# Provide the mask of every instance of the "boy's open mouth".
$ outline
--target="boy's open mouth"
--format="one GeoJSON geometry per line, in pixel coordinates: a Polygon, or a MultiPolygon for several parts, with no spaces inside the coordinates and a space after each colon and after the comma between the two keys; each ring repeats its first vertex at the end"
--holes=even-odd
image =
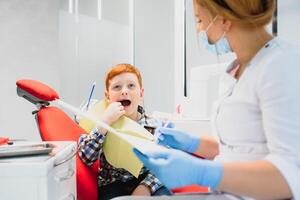
{"type": "Polygon", "coordinates": [[[120,103],[124,106],[129,106],[131,103],[131,101],[129,100],[121,100],[120,103]]]}

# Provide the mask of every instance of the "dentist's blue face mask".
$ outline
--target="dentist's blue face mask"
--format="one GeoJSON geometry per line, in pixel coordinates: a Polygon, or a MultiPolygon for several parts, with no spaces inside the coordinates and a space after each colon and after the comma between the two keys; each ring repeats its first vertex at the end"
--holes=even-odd
{"type": "Polygon", "coordinates": [[[207,34],[207,32],[217,18],[219,16],[216,16],[213,20],[208,26],[205,31],[200,31],[199,34],[199,40],[204,47],[209,51],[213,53],[218,55],[222,55],[228,53],[228,52],[232,52],[232,50],[227,39],[223,36],[225,36],[225,31],[223,34],[220,39],[216,42],[212,44],[211,42],[210,44],[207,34]]]}

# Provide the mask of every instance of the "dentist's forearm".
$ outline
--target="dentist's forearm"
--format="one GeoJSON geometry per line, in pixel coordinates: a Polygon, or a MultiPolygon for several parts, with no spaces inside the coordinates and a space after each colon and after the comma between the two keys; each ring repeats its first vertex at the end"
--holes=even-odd
{"type": "Polygon", "coordinates": [[[219,187],[219,190],[243,196],[248,196],[257,199],[289,199],[293,196],[286,181],[277,168],[267,161],[253,161],[255,162],[239,163],[224,163],[224,175],[219,187]]]}
{"type": "Polygon", "coordinates": [[[208,136],[205,136],[201,137],[199,145],[195,153],[193,153],[204,158],[211,160],[215,158],[219,153],[219,145],[217,141],[213,138],[208,136]]]}

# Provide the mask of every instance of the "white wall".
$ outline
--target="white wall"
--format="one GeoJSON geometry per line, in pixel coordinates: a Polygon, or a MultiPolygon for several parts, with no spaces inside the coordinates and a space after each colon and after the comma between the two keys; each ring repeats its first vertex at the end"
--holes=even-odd
{"type": "Polygon", "coordinates": [[[112,66],[124,62],[132,63],[141,70],[145,89],[145,104],[147,112],[150,113],[155,110],[170,112],[174,110],[174,0],[166,0],[162,1],[158,0],[102,0],[101,20],[99,20],[97,11],[98,7],[97,0],[79,1],[77,18],[76,15],[76,1],[74,1],[74,12],[70,13],[67,0],[62,0],[62,3],[59,18],[59,31],[61,58],[61,66],[60,76],[63,81],[61,87],[61,95],[64,100],[74,105],[79,105],[82,101],[86,100],[91,84],[97,80],[96,92],[94,97],[99,98],[103,97],[104,89],[104,82],[105,72],[112,66]]]}
{"type": "Polygon", "coordinates": [[[0,133],[13,137],[32,139],[39,139],[37,128],[31,112],[35,107],[30,103],[16,95],[15,81],[24,77],[39,80],[48,84],[58,91],[62,99],[76,106],[87,99],[91,84],[95,81],[97,82],[94,98],[102,98],[104,91],[104,80],[105,72],[111,67],[118,63],[125,62],[136,64],[142,71],[146,90],[146,107],[148,111],[159,110],[170,112],[173,110],[174,90],[174,35],[174,4],[173,0],[163,1],[135,1],[135,9],[133,9],[133,0],[105,0],[87,0],[83,1],[73,0],[1,0],[0,4],[1,22],[0,52],[1,58],[1,87],[2,95],[0,107],[0,133]],[[135,24],[136,39],[133,43],[133,23],[135,24]],[[133,48],[135,48],[136,57],[133,57],[133,48]],[[98,2],[102,3],[100,10],[98,2]],[[133,15],[137,17],[134,23],[133,15]]]}
{"type": "MultiPolygon", "coordinates": [[[[38,140],[39,137],[31,111],[35,109],[31,103],[17,96],[15,82],[21,78],[28,78],[37,79],[49,84],[58,91],[64,100],[78,106],[87,96],[92,82],[97,81],[95,98],[102,98],[104,90],[103,79],[107,69],[120,62],[128,62],[133,63],[140,68],[143,74],[146,92],[145,106],[149,112],[156,110],[168,112],[173,112],[175,104],[181,101],[183,96],[183,0],[150,0],[102,0],[101,20],[99,20],[99,8],[97,0],[0,0],[0,57],[0,89],[1,93],[0,108],[0,135],[38,140]],[[73,3],[72,10],[69,6],[69,1],[73,3]],[[135,38],[133,43],[133,28],[135,32],[135,38]],[[109,8],[115,11],[108,12],[109,8]],[[135,18],[133,27],[133,14],[135,18]]],[[[279,35],[284,37],[293,42],[300,44],[299,15],[300,4],[298,0],[279,1],[279,35]]],[[[217,62],[216,58],[203,54],[196,49],[190,56],[188,60],[190,66],[217,62]]],[[[195,34],[193,27],[192,7],[188,7],[189,11],[189,20],[190,48],[197,48],[195,34]]]]}
{"type": "Polygon", "coordinates": [[[60,70],[61,86],[61,96],[63,100],[76,106],[78,106],[88,98],[89,91],[93,82],[97,83],[93,98],[103,98],[104,92],[104,80],[106,71],[111,67],[119,63],[132,63],[132,28],[129,10],[132,5],[130,0],[122,0],[122,4],[116,4],[121,0],[102,0],[102,9],[99,11],[98,0],[78,1],[74,1],[74,12],[69,12],[68,1],[60,0],[65,4],[61,4],[61,8],[59,14],[59,32],[60,44],[61,66],[60,70]],[[98,11],[101,12],[101,18],[98,17],[98,11]]]}
{"type": "Polygon", "coordinates": [[[60,38],[62,61],[62,67],[61,71],[63,83],[61,87],[63,98],[74,105],[79,105],[87,96],[91,85],[96,79],[97,85],[95,97],[99,98],[103,96],[103,80],[106,70],[110,67],[121,62],[128,62],[132,63],[140,69],[142,73],[145,90],[145,105],[148,113],[157,110],[168,112],[174,112],[175,78],[175,70],[174,66],[177,58],[174,51],[175,39],[174,35],[177,34],[175,30],[175,3],[178,1],[168,0],[139,0],[129,1],[122,0],[121,5],[119,0],[102,0],[102,21],[97,19],[97,0],[89,0],[87,1],[79,1],[78,21],[76,21],[76,14],[68,12],[68,8],[66,5],[60,12],[60,38]],[[134,41],[132,41],[132,31],[134,31],[134,41]],[[134,21],[131,23],[132,17],[134,17],[134,21]]]}
{"type": "Polygon", "coordinates": [[[300,45],[300,26],[299,28],[300,20],[300,1],[298,0],[287,0],[281,1],[283,0],[278,0],[278,9],[279,7],[278,16],[278,35],[286,39],[292,43],[300,45]]]}
{"type": "Polygon", "coordinates": [[[134,10],[135,42],[134,46],[135,54],[135,64],[142,71],[145,88],[145,102],[146,110],[151,113],[153,111],[157,110],[167,112],[174,112],[174,59],[174,5],[176,1],[172,0],[135,0],[134,10]]]}
{"type": "Polygon", "coordinates": [[[34,109],[31,103],[24,99],[17,96],[15,83],[18,79],[25,78],[37,79],[49,84],[59,91],[59,81],[58,74],[59,70],[58,47],[58,0],[0,0],[0,25],[1,29],[0,34],[0,89],[1,93],[0,108],[0,136],[10,136],[16,138],[24,138],[36,140],[40,139],[36,126],[34,118],[31,113],[34,109]]]}
{"type": "Polygon", "coordinates": [[[83,1],[73,0],[0,0],[0,24],[1,28],[0,35],[0,75],[1,102],[0,107],[0,135],[9,136],[15,138],[25,138],[31,140],[40,140],[34,117],[30,114],[35,108],[31,103],[17,96],[15,81],[21,78],[37,79],[48,84],[57,90],[63,100],[78,107],[82,100],[86,100],[92,83],[97,80],[97,85],[94,98],[103,98],[104,88],[104,76],[107,69],[120,62],[133,62],[132,51],[133,45],[131,16],[129,12],[132,6],[131,0],[122,0],[122,4],[118,4],[119,0],[102,0],[102,9],[114,8],[114,12],[102,12],[99,21],[97,0],[87,0],[83,1]],[[124,6],[129,7],[124,10],[124,6]]]}

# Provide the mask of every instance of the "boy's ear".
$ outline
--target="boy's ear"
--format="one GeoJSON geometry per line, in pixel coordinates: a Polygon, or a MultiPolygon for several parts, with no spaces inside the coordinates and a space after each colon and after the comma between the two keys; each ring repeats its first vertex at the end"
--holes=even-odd
{"type": "Polygon", "coordinates": [[[108,91],[105,91],[105,96],[106,100],[109,100],[109,95],[108,91]]]}
{"type": "Polygon", "coordinates": [[[144,98],[144,88],[141,88],[140,93],[140,97],[143,98],[144,98]]]}

